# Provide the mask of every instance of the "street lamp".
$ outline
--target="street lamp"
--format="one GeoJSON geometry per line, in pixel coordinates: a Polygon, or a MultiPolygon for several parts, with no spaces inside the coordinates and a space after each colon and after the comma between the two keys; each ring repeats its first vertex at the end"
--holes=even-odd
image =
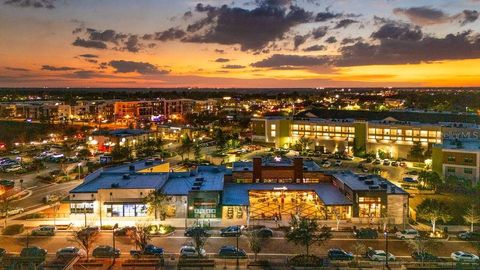
{"type": "Polygon", "coordinates": [[[78,164],[78,178],[80,181],[81,177],[81,169],[82,163],[78,163],[77,166],[78,164]]]}
{"type": "Polygon", "coordinates": [[[187,228],[188,224],[188,202],[186,201],[184,202],[185,210],[185,229],[187,228]]]}
{"type": "Polygon", "coordinates": [[[19,191],[23,191],[23,184],[24,180],[22,179],[19,180],[20,184],[20,188],[21,190],[19,191]]]}
{"type": "Polygon", "coordinates": [[[115,231],[119,226],[117,222],[113,227],[112,230],[112,240],[113,252],[112,256],[113,254],[113,261],[112,265],[115,264],[116,257],[116,253],[115,236],[115,231]]]}

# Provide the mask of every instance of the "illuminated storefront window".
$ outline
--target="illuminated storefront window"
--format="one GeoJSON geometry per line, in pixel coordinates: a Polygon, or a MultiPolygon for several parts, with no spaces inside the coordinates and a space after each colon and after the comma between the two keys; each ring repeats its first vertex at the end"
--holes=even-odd
{"type": "Polygon", "coordinates": [[[94,212],[94,207],[93,203],[87,202],[85,203],[71,203],[70,206],[70,213],[73,214],[83,214],[85,213],[90,214],[94,212]]]}
{"type": "Polygon", "coordinates": [[[377,197],[359,197],[358,201],[359,201],[358,205],[359,209],[359,217],[363,217],[378,218],[381,216],[381,198],[377,197]]]}
{"type": "Polygon", "coordinates": [[[147,209],[146,205],[142,204],[107,204],[106,207],[106,213],[107,217],[139,217],[146,216],[147,210],[147,209]]]}

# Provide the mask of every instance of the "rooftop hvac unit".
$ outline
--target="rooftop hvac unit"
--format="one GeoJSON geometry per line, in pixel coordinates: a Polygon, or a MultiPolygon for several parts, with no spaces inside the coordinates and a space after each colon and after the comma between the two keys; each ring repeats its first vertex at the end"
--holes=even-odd
{"type": "Polygon", "coordinates": [[[130,174],[125,174],[121,177],[125,180],[126,180],[130,179],[130,174]]]}
{"type": "Polygon", "coordinates": [[[375,189],[379,189],[379,186],[377,185],[370,185],[369,188],[370,189],[374,190],[375,189]]]}
{"type": "Polygon", "coordinates": [[[365,180],[365,182],[364,183],[368,185],[373,185],[374,183],[374,181],[372,180],[365,180]]]}

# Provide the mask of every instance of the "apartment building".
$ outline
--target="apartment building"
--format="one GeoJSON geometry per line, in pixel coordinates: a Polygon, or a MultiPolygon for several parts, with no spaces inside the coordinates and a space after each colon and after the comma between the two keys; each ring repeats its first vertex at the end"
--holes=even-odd
{"type": "Polygon", "coordinates": [[[461,180],[469,181],[474,185],[480,183],[480,141],[473,139],[466,139],[462,140],[456,139],[446,139],[443,143],[434,146],[432,154],[432,169],[445,178],[453,176],[461,180]]]}

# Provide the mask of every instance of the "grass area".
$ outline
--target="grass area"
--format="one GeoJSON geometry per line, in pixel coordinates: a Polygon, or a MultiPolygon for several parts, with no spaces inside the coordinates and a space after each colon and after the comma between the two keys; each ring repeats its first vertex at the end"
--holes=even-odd
{"type": "Polygon", "coordinates": [[[430,198],[439,200],[444,202],[450,207],[453,218],[446,224],[453,225],[462,225],[466,224],[462,216],[463,216],[467,208],[474,202],[478,202],[478,198],[473,195],[469,195],[458,193],[439,193],[441,194],[423,195],[418,195],[410,199],[410,207],[415,210],[418,205],[425,199],[430,198]]]}

